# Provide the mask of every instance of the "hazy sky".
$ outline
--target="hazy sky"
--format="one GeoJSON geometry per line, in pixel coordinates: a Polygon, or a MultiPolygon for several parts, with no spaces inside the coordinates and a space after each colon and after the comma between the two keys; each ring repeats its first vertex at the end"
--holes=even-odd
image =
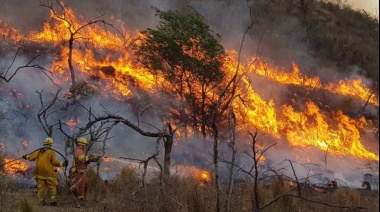
{"type": "Polygon", "coordinates": [[[379,0],[347,0],[348,4],[352,5],[353,8],[359,9],[363,9],[367,11],[376,17],[379,17],[379,0]]]}

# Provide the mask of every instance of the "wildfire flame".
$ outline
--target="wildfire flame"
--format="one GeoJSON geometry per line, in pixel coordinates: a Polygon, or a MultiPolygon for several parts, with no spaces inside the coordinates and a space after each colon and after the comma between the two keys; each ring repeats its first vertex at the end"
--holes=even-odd
{"type": "MultiPolygon", "coordinates": [[[[193,178],[198,181],[200,186],[204,186],[210,184],[212,181],[212,175],[210,171],[205,169],[201,169],[194,166],[188,166],[176,164],[173,171],[177,173],[185,176],[189,176],[193,178]]],[[[106,163],[117,162],[124,164],[124,166],[120,166],[119,169],[122,169],[126,164],[128,168],[136,171],[140,168],[141,168],[139,164],[133,164],[128,161],[115,158],[111,157],[104,157],[103,156],[102,161],[106,163]]],[[[102,168],[104,172],[112,171],[111,167],[106,166],[102,168]]],[[[151,167],[147,170],[151,170],[158,171],[158,169],[151,167]]]]}
{"type": "MultiPolygon", "coordinates": [[[[278,105],[272,100],[265,100],[251,87],[250,74],[256,74],[278,83],[295,85],[307,88],[315,88],[366,101],[376,106],[380,105],[378,97],[373,95],[370,89],[364,85],[360,79],[354,80],[342,80],[337,84],[329,83],[324,85],[318,77],[309,77],[301,73],[297,64],[293,64],[293,70],[289,72],[268,64],[264,59],[259,59],[256,63],[240,64],[241,86],[238,90],[245,102],[233,101],[233,108],[241,112],[237,115],[237,119],[240,124],[238,130],[245,131],[253,125],[262,133],[269,134],[275,137],[287,140],[291,146],[303,148],[313,146],[337,156],[344,156],[351,155],[359,159],[379,161],[379,155],[370,151],[362,144],[361,131],[371,127],[373,123],[364,118],[354,119],[338,111],[328,115],[321,111],[317,104],[311,101],[307,102],[304,111],[298,111],[291,105],[278,105]]],[[[128,32],[120,20],[121,33],[127,38],[123,39],[116,33],[112,33],[104,28],[97,25],[81,28],[80,37],[75,37],[73,52],[74,68],[83,74],[104,80],[105,85],[99,86],[107,90],[113,90],[115,97],[127,97],[133,94],[128,84],[133,81],[133,86],[137,86],[155,95],[155,86],[169,87],[162,78],[156,78],[146,70],[133,63],[131,52],[128,48],[128,42],[141,35],[137,32],[128,32]],[[91,41],[83,45],[86,39],[91,41]]],[[[32,32],[27,36],[22,36],[8,25],[0,20],[0,35],[7,37],[14,42],[20,41],[22,39],[30,42],[51,44],[59,50],[59,55],[52,65],[53,69],[69,79],[68,73],[66,69],[68,57],[69,47],[65,45],[74,31],[87,23],[73,12],[70,8],[66,8],[65,18],[71,21],[71,25],[51,13],[51,17],[56,21],[44,23],[42,30],[32,32]]],[[[232,50],[227,52],[230,55],[223,68],[227,76],[232,76],[236,71],[236,50],[232,50]]],[[[184,53],[202,57],[202,53],[198,55],[196,49],[183,49],[184,53]]],[[[73,118],[67,123],[70,127],[74,127],[76,122],[73,118]]],[[[211,90],[207,95],[209,99],[216,99],[211,90]]],[[[200,172],[197,177],[207,176],[204,179],[209,179],[207,173],[200,172]]],[[[185,135],[193,135],[192,131],[185,135]]],[[[192,42],[199,42],[193,38],[192,42]]]]}
{"type": "MultiPolygon", "coordinates": [[[[11,40],[14,43],[19,43],[22,39],[23,41],[23,36],[20,35],[17,30],[13,28],[8,24],[0,20],[0,38],[7,38],[11,40]]],[[[3,40],[5,39],[1,39],[3,40]]]]}
{"type": "Polygon", "coordinates": [[[110,162],[114,161],[114,159],[109,157],[103,157],[103,162],[110,162]]]}
{"type": "Polygon", "coordinates": [[[199,182],[199,186],[205,186],[211,183],[212,181],[212,175],[210,171],[208,170],[198,168],[194,166],[188,166],[180,165],[176,165],[175,169],[177,173],[188,175],[192,177],[199,182]]]}
{"type": "Polygon", "coordinates": [[[76,119],[72,118],[65,124],[71,129],[69,130],[73,130],[73,129],[79,122],[79,120],[74,120],[76,119]]]}
{"type": "Polygon", "coordinates": [[[14,175],[18,172],[16,171],[21,171],[25,172],[29,167],[29,165],[25,162],[21,160],[16,160],[9,158],[4,158],[4,168],[6,172],[7,173],[13,175],[14,175]]]}
{"type": "Polygon", "coordinates": [[[210,177],[212,177],[210,172],[206,170],[192,169],[193,175],[193,177],[199,181],[200,183],[201,181],[201,185],[206,185],[210,183],[212,178],[210,177]]]}
{"type": "Polygon", "coordinates": [[[318,77],[309,77],[301,73],[299,68],[297,64],[293,63],[293,68],[292,72],[281,70],[280,71],[278,67],[274,67],[264,61],[260,60],[259,64],[251,66],[250,71],[255,73],[268,79],[285,84],[290,84],[302,86],[308,88],[314,88],[326,90],[332,93],[343,95],[367,101],[372,104],[379,106],[379,101],[378,96],[373,95],[373,92],[365,85],[363,83],[361,79],[351,80],[339,80],[338,85],[331,83],[324,85],[318,77]]]}

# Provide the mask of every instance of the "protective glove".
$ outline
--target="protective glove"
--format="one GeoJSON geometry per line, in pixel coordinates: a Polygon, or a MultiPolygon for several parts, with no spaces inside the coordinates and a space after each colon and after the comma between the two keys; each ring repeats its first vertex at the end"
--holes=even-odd
{"type": "Polygon", "coordinates": [[[23,155],[22,158],[26,160],[27,160],[27,155],[23,155]]]}
{"type": "Polygon", "coordinates": [[[93,154],[89,155],[89,161],[92,162],[97,162],[100,158],[100,156],[96,155],[91,155],[93,154]]]}
{"type": "Polygon", "coordinates": [[[68,160],[66,160],[64,161],[62,166],[66,166],[64,167],[68,166],[68,160]]]}

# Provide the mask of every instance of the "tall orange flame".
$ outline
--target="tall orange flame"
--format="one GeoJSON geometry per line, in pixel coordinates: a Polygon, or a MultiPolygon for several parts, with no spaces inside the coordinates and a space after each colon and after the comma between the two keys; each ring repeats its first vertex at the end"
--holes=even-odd
{"type": "MultiPolygon", "coordinates": [[[[380,157],[376,153],[369,151],[364,145],[360,134],[363,129],[371,127],[372,123],[362,118],[357,119],[351,118],[339,110],[327,116],[314,102],[307,102],[304,111],[297,111],[290,105],[278,105],[272,100],[265,100],[252,88],[249,75],[253,73],[282,84],[290,84],[310,88],[316,88],[325,90],[335,94],[344,95],[366,101],[378,107],[378,97],[374,96],[371,90],[363,84],[361,80],[342,80],[337,84],[329,83],[324,85],[318,77],[309,77],[302,74],[297,64],[293,64],[293,71],[287,72],[269,64],[264,60],[260,59],[256,63],[241,64],[238,72],[242,77],[238,91],[245,102],[234,101],[233,108],[238,111],[237,118],[239,123],[238,130],[245,131],[254,126],[262,133],[269,134],[276,138],[288,141],[291,146],[298,147],[314,146],[337,156],[344,156],[351,155],[357,158],[378,161],[380,157]]],[[[127,97],[133,94],[129,83],[131,82],[154,95],[156,86],[163,87],[169,86],[162,78],[156,78],[148,71],[133,63],[132,53],[128,48],[128,42],[139,36],[138,32],[127,32],[123,27],[121,33],[127,38],[123,39],[116,33],[112,33],[104,28],[97,25],[92,25],[81,29],[80,37],[75,38],[73,53],[73,60],[75,64],[75,69],[85,75],[103,79],[108,83],[104,87],[115,92],[115,97],[127,97]]],[[[43,43],[49,43],[59,48],[60,55],[53,61],[52,68],[68,78],[67,65],[69,48],[65,45],[70,37],[70,33],[87,23],[67,7],[67,15],[73,23],[70,25],[50,13],[55,22],[46,22],[41,31],[34,31],[25,37],[17,35],[17,31],[0,21],[0,24],[7,27],[0,29],[0,35],[9,37],[15,42],[24,38],[30,42],[43,43]]],[[[230,56],[223,68],[227,76],[232,76],[236,71],[237,63],[235,49],[228,52],[230,56]]],[[[184,53],[199,57],[203,55],[195,49],[185,48],[184,53]]],[[[215,96],[210,92],[207,98],[215,100],[215,96]]],[[[75,122],[69,122],[71,127],[75,122]]],[[[198,42],[195,38],[192,42],[198,42]]]]}
{"type": "Polygon", "coordinates": [[[324,85],[318,77],[309,77],[301,73],[298,65],[293,63],[293,71],[289,72],[280,70],[276,67],[274,67],[264,61],[259,61],[258,65],[253,64],[250,69],[253,72],[268,79],[285,84],[290,84],[302,86],[308,88],[314,88],[323,89],[333,93],[348,96],[366,101],[377,106],[379,105],[379,100],[377,96],[373,95],[373,92],[365,85],[363,83],[361,79],[351,80],[340,80],[338,85],[331,83],[324,85]]]}

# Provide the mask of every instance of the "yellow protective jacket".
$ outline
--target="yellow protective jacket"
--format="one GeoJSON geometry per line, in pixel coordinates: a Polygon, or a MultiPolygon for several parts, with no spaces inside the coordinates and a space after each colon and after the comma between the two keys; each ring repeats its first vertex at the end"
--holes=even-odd
{"type": "Polygon", "coordinates": [[[52,180],[56,180],[57,178],[57,174],[54,170],[54,167],[61,167],[64,163],[57,160],[56,153],[52,149],[48,147],[45,147],[29,155],[27,155],[27,160],[32,161],[36,160],[36,166],[33,173],[33,178],[38,179],[52,180]]]}

